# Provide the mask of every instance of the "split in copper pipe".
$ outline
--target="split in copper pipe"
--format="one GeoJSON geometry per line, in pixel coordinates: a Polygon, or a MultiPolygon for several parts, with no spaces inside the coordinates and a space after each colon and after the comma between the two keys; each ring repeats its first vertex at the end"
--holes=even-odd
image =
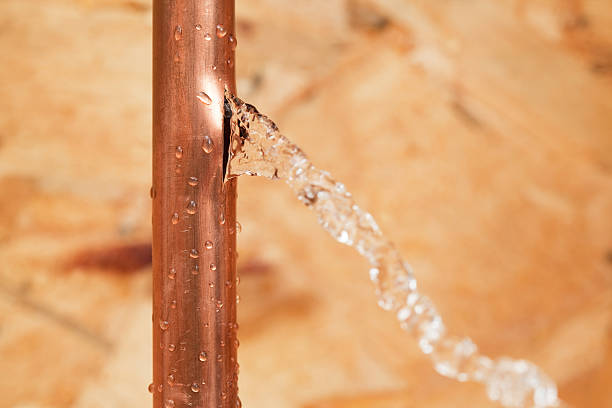
{"type": "Polygon", "coordinates": [[[198,407],[237,407],[240,403],[237,394],[237,374],[235,224],[236,180],[224,182],[224,159],[227,143],[224,137],[224,87],[235,93],[234,64],[235,33],[234,28],[234,0],[154,0],[153,25],[153,350],[153,408],[198,407]]]}

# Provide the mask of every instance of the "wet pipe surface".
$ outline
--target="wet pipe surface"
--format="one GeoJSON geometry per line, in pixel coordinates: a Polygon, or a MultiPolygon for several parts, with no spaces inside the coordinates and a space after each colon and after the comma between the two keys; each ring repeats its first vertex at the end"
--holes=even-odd
{"type": "Polygon", "coordinates": [[[153,220],[153,381],[150,387],[155,408],[203,407],[234,408],[241,405],[237,397],[238,383],[236,299],[236,182],[224,182],[224,164],[226,160],[223,93],[226,87],[235,91],[234,68],[234,0],[221,1],[159,0],[153,2],[153,220]]]}
{"type": "MultiPolygon", "coordinates": [[[[432,297],[452,332],[471,336],[487,355],[525,357],[537,363],[560,384],[560,396],[579,408],[611,405],[608,389],[612,366],[610,351],[611,246],[610,105],[610,6],[604,2],[530,3],[519,1],[494,4],[485,1],[404,4],[378,1],[237,2],[237,74],[240,96],[269,113],[320,167],[331,170],[369,211],[412,263],[423,291],[432,297]]],[[[0,355],[2,406],[57,407],[151,406],[150,271],[137,245],[150,243],[150,65],[150,2],[113,0],[28,2],[2,1],[1,77],[12,79],[0,97],[0,255],[2,259],[0,298],[0,355]],[[101,256],[87,265],[71,262],[85,252],[101,256]],[[115,248],[126,248],[124,260],[108,261],[115,248]],[[24,27],[12,22],[36,21],[24,27]],[[48,47],[50,38],[62,46],[48,47]]],[[[332,242],[284,187],[258,179],[241,179],[238,211],[243,230],[239,236],[240,396],[249,407],[447,407],[459,400],[477,407],[493,407],[479,386],[457,385],[438,376],[393,321],[374,304],[372,288],[358,256],[332,242]]]]}

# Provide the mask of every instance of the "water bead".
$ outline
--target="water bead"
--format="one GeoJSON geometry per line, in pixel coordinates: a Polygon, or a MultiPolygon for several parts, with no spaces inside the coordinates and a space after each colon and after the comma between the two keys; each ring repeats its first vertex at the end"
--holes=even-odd
{"type": "Polygon", "coordinates": [[[202,146],[202,150],[207,154],[212,152],[214,147],[214,143],[210,137],[211,136],[205,135],[203,139],[202,146]]]}
{"type": "Polygon", "coordinates": [[[186,210],[187,213],[192,215],[196,213],[197,211],[197,203],[193,200],[188,203],[186,210]]]}
{"type": "Polygon", "coordinates": [[[227,32],[223,25],[220,24],[216,26],[216,34],[218,38],[222,38],[226,36],[227,34],[227,32]]]}
{"type": "Polygon", "coordinates": [[[181,26],[179,25],[175,27],[174,37],[176,41],[178,41],[182,39],[182,37],[183,31],[181,26]]]}
{"type": "Polygon", "coordinates": [[[196,96],[196,97],[199,101],[205,105],[211,105],[212,101],[211,97],[206,93],[204,92],[199,92],[196,96]]]}

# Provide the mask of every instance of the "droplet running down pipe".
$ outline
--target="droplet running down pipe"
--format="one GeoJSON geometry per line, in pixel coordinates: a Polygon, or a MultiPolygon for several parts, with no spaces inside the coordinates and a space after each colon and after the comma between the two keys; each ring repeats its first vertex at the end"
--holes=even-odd
{"type": "Polygon", "coordinates": [[[237,396],[236,247],[235,226],[236,180],[223,183],[230,131],[224,121],[224,88],[235,93],[234,60],[235,39],[234,20],[234,0],[154,0],[153,17],[153,357],[153,382],[149,388],[153,395],[153,408],[206,407],[236,407],[241,405],[237,396]]]}

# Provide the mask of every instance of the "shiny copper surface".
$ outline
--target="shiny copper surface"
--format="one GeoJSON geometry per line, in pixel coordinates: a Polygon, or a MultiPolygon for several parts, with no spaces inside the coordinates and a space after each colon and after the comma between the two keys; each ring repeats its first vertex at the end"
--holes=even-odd
{"type": "Polygon", "coordinates": [[[237,398],[236,319],[235,209],[236,189],[235,181],[223,184],[224,133],[223,128],[223,94],[225,85],[234,92],[234,55],[235,41],[233,0],[155,0],[153,18],[153,300],[153,407],[236,407],[239,403],[237,398]]]}

